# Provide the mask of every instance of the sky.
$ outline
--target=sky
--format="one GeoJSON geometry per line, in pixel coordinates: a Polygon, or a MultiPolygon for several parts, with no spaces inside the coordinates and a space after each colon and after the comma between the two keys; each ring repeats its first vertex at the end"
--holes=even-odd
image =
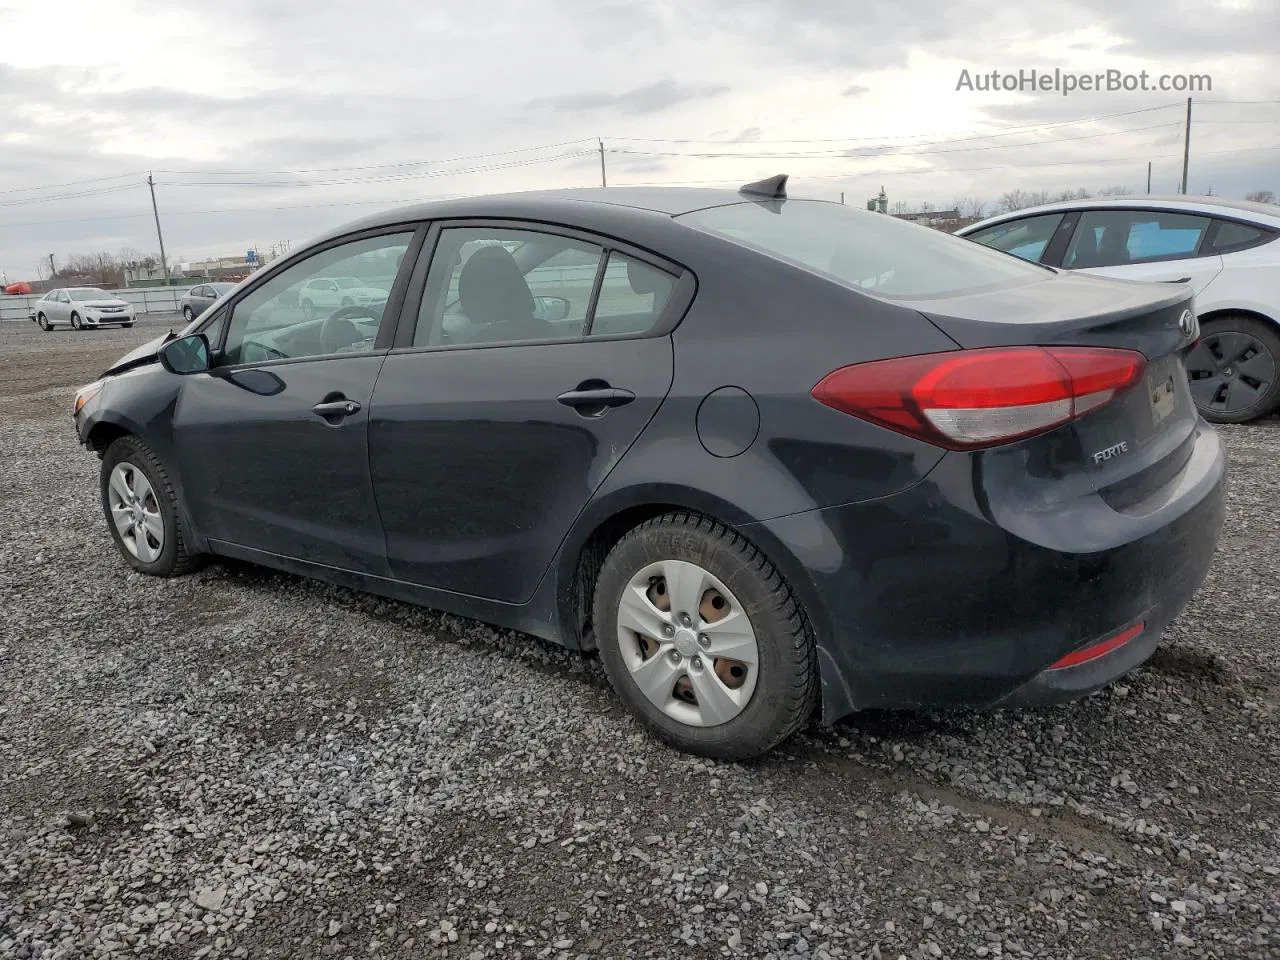
{"type": "Polygon", "coordinates": [[[158,249],[146,177],[152,176],[170,262],[304,242],[347,221],[414,199],[600,184],[600,145],[609,184],[733,185],[788,172],[791,194],[864,204],[884,187],[892,209],[984,199],[991,209],[1005,191],[1123,188],[1145,193],[1148,161],[1155,193],[1176,192],[1181,174],[1186,96],[1193,98],[1189,193],[1237,197],[1262,188],[1280,193],[1280,74],[1274,68],[1280,32],[1280,0],[1021,0],[839,0],[557,0],[408,4],[394,0],[341,4],[299,0],[169,0],[165,3],[0,0],[0,269],[10,281],[32,277],[49,256],[158,249]],[[980,89],[979,75],[1033,70],[1077,74],[1208,75],[1210,91],[980,89]]]}

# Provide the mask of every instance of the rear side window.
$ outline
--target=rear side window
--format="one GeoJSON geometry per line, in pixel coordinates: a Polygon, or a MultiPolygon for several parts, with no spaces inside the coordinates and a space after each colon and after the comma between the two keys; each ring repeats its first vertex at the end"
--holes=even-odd
{"type": "Polygon", "coordinates": [[[1074,269],[1093,267],[1106,267],[1166,259],[1188,258],[1196,255],[1203,237],[1211,221],[1207,217],[1177,213],[1130,210],[1093,210],[1082,214],[1063,261],[1063,267],[1074,269]]]}
{"type": "Polygon", "coordinates": [[[769,203],[747,202],[695,211],[676,218],[687,224],[876,295],[893,300],[948,296],[1046,279],[1052,272],[970,241],[889,216],[822,201],[788,200],[769,203]]]}
{"type": "Polygon", "coordinates": [[[967,239],[998,249],[1030,261],[1039,261],[1063,218],[1063,214],[1055,213],[1024,218],[997,224],[969,235],[967,239]]]}
{"type": "Polygon", "coordinates": [[[1256,245],[1270,238],[1271,234],[1259,228],[1246,224],[1230,221],[1218,221],[1216,234],[1213,240],[1213,253],[1224,253],[1246,248],[1256,245]]]}
{"type": "Polygon", "coordinates": [[[597,337],[624,334],[643,334],[652,328],[669,300],[676,280],[670,274],[615,251],[610,253],[602,281],[589,333],[597,337]]]}

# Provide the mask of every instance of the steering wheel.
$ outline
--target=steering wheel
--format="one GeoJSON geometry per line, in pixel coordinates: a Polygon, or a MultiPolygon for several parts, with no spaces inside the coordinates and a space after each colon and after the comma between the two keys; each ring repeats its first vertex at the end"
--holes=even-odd
{"type": "Polygon", "coordinates": [[[321,344],[326,353],[336,353],[366,338],[359,335],[358,330],[352,318],[362,316],[377,320],[381,320],[381,311],[374,313],[372,308],[365,306],[350,306],[338,309],[324,320],[320,333],[321,344]]]}

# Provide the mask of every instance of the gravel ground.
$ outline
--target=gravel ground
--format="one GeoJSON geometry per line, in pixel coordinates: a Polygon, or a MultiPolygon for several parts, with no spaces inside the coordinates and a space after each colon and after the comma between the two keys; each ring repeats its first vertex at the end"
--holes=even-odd
{"type": "Polygon", "coordinates": [[[1280,543],[1274,506],[1280,423],[1225,429],[1233,464],[1227,529],[1212,575],[1150,665],[1088,701],[1031,714],[861,715],[830,730],[815,726],[772,756],[752,764],[718,764],[684,756],[651,742],[612,699],[598,664],[523,636],[247,566],[218,564],[182,580],[138,576],[116,557],[96,506],[97,461],[73,443],[70,395],[116,355],[166,328],[150,319],[130,331],[42,334],[25,324],[0,325],[0,408],[5,466],[0,481],[0,957],[820,957],[843,958],[1043,957],[1048,958],[1280,958],[1280,678],[1275,665],[1280,543]]]}

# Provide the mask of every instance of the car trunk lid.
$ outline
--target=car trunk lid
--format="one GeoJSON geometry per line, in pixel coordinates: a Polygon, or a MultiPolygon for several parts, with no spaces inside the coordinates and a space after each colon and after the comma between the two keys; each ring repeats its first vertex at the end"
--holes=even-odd
{"type": "Polygon", "coordinates": [[[1176,475],[1190,455],[1199,419],[1189,389],[1182,357],[1198,335],[1192,295],[1186,288],[1105,279],[1062,273],[1046,283],[934,301],[920,312],[958,344],[966,349],[1021,345],[1119,348],[1141,352],[1148,362],[1142,380],[1106,405],[1070,423],[1078,450],[1054,444],[1053,475],[1088,476],[1093,488],[1116,509],[1136,513],[1158,506],[1151,500],[1176,475]]]}

